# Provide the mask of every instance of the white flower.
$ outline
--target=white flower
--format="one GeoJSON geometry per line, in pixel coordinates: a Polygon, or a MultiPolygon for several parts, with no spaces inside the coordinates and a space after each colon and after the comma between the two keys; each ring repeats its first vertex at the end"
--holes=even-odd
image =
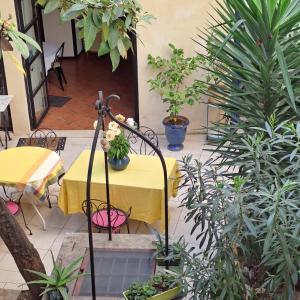
{"type": "Polygon", "coordinates": [[[119,128],[119,125],[115,122],[113,121],[109,123],[108,126],[109,130],[112,130],[113,131],[119,128]]]}
{"type": "Polygon", "coordinates": [[[119,114],[114,117],[118,120],[118,121],[123,122],[125,121],[125,117],[123,115],[119,114]]]}
{"type": "Polygon", "coordinates": [[[93,128],[96,129],[98,123],[97,119],[93,124],[93,128]]]}
{"type": "Polygon", "coordinates": [[[110,148],[110,146],[109,141],[106,139],[102,138],[100,142],[101,142],[101,145],[104,152],[108,152],[110,148]]]}
{"type": "Polygon", "coordinates": [[[126,123],[131,127],[135,127],[135,122],[133,118],[127,118],[126,123]]]}
{"type": "Polygon", "coordinates": [[[105,135],[105,139],[109,142],[113,140],[114,140],[115,136],[115,132],[111,130],[108,130],[105,135]]]}
{"type": "Polygon", "coordinates": [[[115,135],[116,136],[120,134],[121,132],[122,131],[118,128],[116,129],[113,130],[113,131],[115,135]]]}

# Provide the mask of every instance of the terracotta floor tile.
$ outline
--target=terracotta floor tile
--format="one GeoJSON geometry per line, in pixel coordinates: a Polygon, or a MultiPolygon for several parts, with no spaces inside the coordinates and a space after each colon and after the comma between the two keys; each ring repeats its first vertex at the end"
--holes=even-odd
{"type": "Polygon", "coordinates": [[[135,117],[135,109],[134,96],[135,90],[132,69],[133,61],[134,57],[130,56],[128,61],[123,61],[115,72],[111,72],[111,64],[108,57],[100,58],[97,55],[89,53],[83,53],[79,58],[73,59],[65,59],[63,62],[63,67],[67,80],[68,84],[64,85],[64,91],[61,90],[56,76],[53,72],[49,74],[48,81],[48,91],[50,95],[64,96],[71,97],[71,100],[62,107],[50,107],[48,112],[39,127],[63,130],[69,130],[92,129],[92,125],[97,117],[97,112],[95,109],[95,102],[98,96],[98,90],[103,90],[105,96],[113,93],[118,94],[122,100],[111,104],[113,113],[116,114],[121,113],[128,117],[135,117]]]}

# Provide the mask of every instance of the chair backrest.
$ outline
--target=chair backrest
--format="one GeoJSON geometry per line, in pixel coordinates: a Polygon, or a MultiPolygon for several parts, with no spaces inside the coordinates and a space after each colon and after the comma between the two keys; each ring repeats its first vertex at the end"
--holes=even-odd
{"type": "Polygon", "coordinates": [[[47,128],[40,128],[38,129],[37,129],[31,134],[29,142],[29,145],[33,146],[37,146],[49,149],[59,153],[59,148],[57,145],[58,142],[56,133],[51,129],[47,128]]]}
{"type": "Polygon", "coordinates": [[[55,68],[55,66],[61,66],[62,62],[62,59],[64,55],[64,49],[65,43],[63,42],[57,51],[55,55],[55,58],[53,64],[52,62],[52,67],[55,68]]]}
{"type": "MultiPolygon", "coordinates": [[[[149,155],[156,155],[156,152],[143,140],[138,136],[135,134],[131,132],[127,135],[128,140],[130,144],[130,153],[134,154],[149,155]]],[[[141,126],[138,131],[147,139],[151,142],[159,149],[159,143],[158,138],[155,132],[150,128],[145,126],[141,126]]]]}
{"type": "MultiPolygon", "coordinates": [[[[91,212],[94,213],[98,213],[96,217],[100,219],[97,222],[97,224],[106,224],[106,215],[99,213],[103,211],[107,212],[108,207],[107,203],[101,200],[97,199],[92,199],[90,200],[91,212]]],[[[126,212],[113,206],[114,205],[110,205],[111,215],[111,226],[113,229],[117,227],[118,227],[118,218],[125,215],[127,220],[130,216],[131,212],[131,206],[127,212],[126,212]]],[[[87,215],[87,211],[88,203],[86,199],[82,204],[82,209],[86,216],[87,215]]]]}

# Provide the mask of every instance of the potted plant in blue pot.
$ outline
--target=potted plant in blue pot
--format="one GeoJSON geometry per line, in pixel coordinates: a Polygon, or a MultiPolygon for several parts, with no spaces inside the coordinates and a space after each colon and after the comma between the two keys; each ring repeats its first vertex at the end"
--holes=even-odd
{"type": "Polygon", "coordinates": [[[192,105],[200,100],[201,93],[200,91],[202,84],[201,82],[194,80],[191,84],[187,84],[187,81],[192,74],[199,69],[201,64],[205,60],[204,56],[199,54],[193,57],[185,57],[183,49],[177,48],[173,44],[169,44],[171,55],[169,59],[160,57],[161,56],[153,57],[150,53],[148,56],[148,64],[154,69],[159,71],[155,78],[150,80],[149,81],[151,88],[159,93],[164,103],[169,105],[167,111],[170,115],[162,120],[165,127],[165,133],[169,144],[168,149],[172,151],[179,151],[183,149],[183,143],[185,139],[187,128],[189,121],[185,116],[181,116],[180,112],[185,105],[192,105]]]}
{"type": "MultiPolygon", "coordinates": [[[[102,148],[108,155],[108,162],[112,169],[118,171],[125,170],[130,162],[130,159],[128,155],[130,150],[130,144],[123,128],[113,121],[108,124],[108,130],[104,131],[101,141],[102,148]]],[[[120,114],[115,116],[119,122],[126,122],[127,125],[135,128],[136,125],[134,120],[131,118],[126,118],[120,114]]],[[[94,127],[97,126],[95,122],[94,127]]]]}

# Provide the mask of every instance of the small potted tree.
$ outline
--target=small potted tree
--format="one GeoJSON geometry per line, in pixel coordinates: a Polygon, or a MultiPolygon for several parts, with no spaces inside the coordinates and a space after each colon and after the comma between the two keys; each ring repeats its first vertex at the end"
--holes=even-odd
{"type": "Polygon", "coordinates": [[[166,300],[173,299],[180,295],[181,291],[181,287],[176,277],[172,275],[168,274],[160,274],[162,275],[157,275],[153,277],[150,281],[142,283],[133,283],[123,294],[125,299],[130,300],[166,300]]]}
{"type": "Polygon", "coordinates": [[[158,266],[165,266],[167,261],[169,266],[179,266],[181,262],[181,259],[182,255],[186,248],[186,246],[183,240],[183,236],[180,237],[179,240],[174,242],[169,245],[169,252],[167,256],[166,254],[166,250],[164,241],[158,232],[154,231],[157,238],[158,239],[152,243],[156,247],[156,251],[154,253],[155,259],[156,257],[156,262],[158,266]]]}
{"type": "Polygon", "coordinates": [[[179,151],[183,149],[183,143],[185,139],[187,127],[189,124],[189,119],[179,114],[184,105],[192,105],[199,101],[201,94],[200,90],[202,86],[202,83],[198,81],[194,81],[188,86],[187,81],[194,72],[199,69],[201,64],[205,58],[199,54],[193,57],[184,57],[184,49],[176,48],[173,44],[169,44],[171,55],[169,59],[163,58],[159,56],[153,57],[150,53],[148,56],[148,64],[154,69],[159,71],[156,78],[149,80],[151,90],[156,90],[160,95],[164,103],[168,103],[169,106],[167,111],[170,115],[162,120],[165,127],[165,132],[168,142],[169,142],[168,149],[172,151],[179,151]]]}
{"type": "Polygon", "coordinates": [[[78,278],[87,275],[83,273],[77,274],[78,270],[77,265],[82,261],[83,257],[79,257],[79,258],[73,261],[67,266],[64,267],[60,264],[56,263],[52,252],[51,252],[53,264],[53,273],[49,276],[43,273],[31,270],[27,270],[27,271],[37,275],[42,279],[27,282],[28,285],[33,284],[42,284],[46,286],[44,291],[40,295],[47,294],[50,300],[69,300],[68,293],[68,289],[67,285],[78,278]]]}

